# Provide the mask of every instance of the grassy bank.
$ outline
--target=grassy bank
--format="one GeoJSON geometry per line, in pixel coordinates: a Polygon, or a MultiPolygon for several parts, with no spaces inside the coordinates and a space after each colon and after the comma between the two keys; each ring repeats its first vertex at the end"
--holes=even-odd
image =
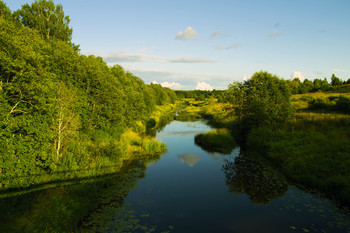
{"type": "MultiPolygon", "coordinates": [[[[327,105],[321,108],[315,108],[313,104],[315,100],[326,99],[339,100],[340,93],[328,92],[329,93],[311,93],[303,95],[297,95],[293,96],[293,103],[296,109],[295,119],[284,124],[274,125],[253,129],[247,138],[247,145],[248,153],[252,153],[262,155],[274,163],[285,175],[298,184],[310,189],[321,192],[333,199],[345,202],[350,204],[350,135],[349,131],[350,123],[350,116],[339,111],[335,111],[327,105]]],[[[349,93],[341,93],[346,98],[349,93]]],[[[334,101],[334,106],[338,103],[334,101]]]]}
{"type": "MultiPolygon", "coordinates": [[[[347,100],[350,96],[347,87],[340,90],[332,90],[326,93],[322,92],[304,94],[292,96],[292,103],[295,109],[295,114],[294,119],[285,123],[266,126],[253,129],[247,136],[245,141],[247,153],[253,155],[262,156],[269,160],[285,175],[291,180],[307,189],[322,193],[333,199],[350,204],[350,135],[349,131],[350,125],[350,115],[344,113],[344,107],[340,110],[332,106],[347,104],[347,100]],[[313,104],[320,99],[326,100],[324,105],[319,105],[316,109],[313,104]]],[[[214,127],[220,128],[225,127],[231,130],[236,142],[241,143],[242,136],[235,128],[235,118],[228,113],[228,104],[218,103],[214,99],[197,102],[193,100],[187,100],[189,104],[184,109],[188,115],[197,115],[208,120],[214,127]]],[[[209,148],[215,148],[219,137],[209,132],[208,134],[199,136],[196,140],[203,145],[208,145],[209,148]]]]}
{"type": "Polygon", "coordinates": [[[195,136],[195,143],[200,146],[200,147],[206,151],[214,153],[214,152],[218,152],[224,154],[230,154],[235,147],[237,147],[237,145],[229,130],[227,129],[215,129],[209,131],[205,133],[199,134],[195,136]]]}
{"type": "MultiPolygon", "coordinates": [[[[30,177],[2,177],[3,187],[0,191],[0,219],[0,232],[102,232],[112,224],[116,211],[123,210],[122,203],[128,192],[135,188],[137,180],[144,176],[144,172],[149,162],[160,159],[161,153],[166,150],[166,145],[145,134],[147,122],[138,121],[133,128],[124,129],[117,137],[112,137],[110,133],[98,132],[95,137],[80,141],[83,144],[81,148],[89,148],[88,152],[84,150],[79,151],[79,146],[75,144],[76,148],[72,148],[75,157],[70,157],[73,153],[65,155],[61,158],[55,172],[48,174],[39,173],[30,177]],[[28,179],[32,180],[31,185],[22,185],[28,179]]],[[[158,127],[163,117],[176,110],[177,105],[173,104],[159,107],[153,113],[152,117],[157,119],[154,127],[158,127]]],[[[131,218],[123,219],[124,223],[117,226],[131,231],[136,227],[146,229],[135,222],[137,217],[127,214],[131,218]]]]}

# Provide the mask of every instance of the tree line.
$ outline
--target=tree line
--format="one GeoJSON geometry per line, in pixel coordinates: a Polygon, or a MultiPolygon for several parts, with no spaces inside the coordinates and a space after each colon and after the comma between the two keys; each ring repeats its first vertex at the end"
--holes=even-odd
{"type": "MultiPolygon", "coordinates": [[[[69,25],[69,17],[65,15],[61,5],[56,5],[50,0],[37,0],[30,5],[24,4],[21,9],[13,12],[0,0],[0,135],[0,172],[1,178],[6,177],[10,180],[23,176],[42,173],[50,173],[58,169],[63,163],[78,167],[92,161],[98,152],[98,142],[112,138],[117,140],[126,128],[136,128],[147,121],[157,105],[163,105],[175,102],[177,97],[174,91],[156,84],[147,85],[140,78],[125,70],[120,65],[108,66],[101,57],[82,55],[79,50],[79,46],[72,43],[72,29],[69,25]]],[[[0,180],[0,186],[11,183],[0,180]]],[[[30,184],[31,180],[26,179],[23,183],[30,184]]]]}
{"type": "Polygon", "coordinates": [[[294,94],[304,94],[312,92],[323,91],[327,91],[335,87],[347,84],[350,84],[350,79],[346,80],[348,81],[343,81],[339,78],[332,74],[331,78],[331,82],[328,82],[327,77],[322,80],[317,78],[312,81],[307,79],[303,80],[303,83],[299,78],[295,78],[292,80],[286,80],[287,83],[293,95],[294,94]]]}

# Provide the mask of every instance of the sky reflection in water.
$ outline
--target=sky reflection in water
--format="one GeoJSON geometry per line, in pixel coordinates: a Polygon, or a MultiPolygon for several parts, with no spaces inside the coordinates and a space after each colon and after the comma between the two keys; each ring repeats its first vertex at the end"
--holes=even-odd
{"type": "Polygon", "coordinates": [[[147,168],[145,178],[138,181],[138,189],[130,193],[125,200],[132,208],[136,215],[141,216],[140,222],[147,225],[156,227],[156,232],[164,231],[193,233],[198,232],[272,232],[343,232],[350,231],[350,217],[341,213],[333,204],[317,196],[309,194],[289,185],[285,177],[266,163],[254,158],[240,157],[238,148],[228,155],[222,155],[218,153],[207,153],[194,144],[194,135],[207,131],[211,128],[202,122],[184,122],[174,121],[156,136],[159,140],[167,144],[168,152],[153,166],[147,168]]]}

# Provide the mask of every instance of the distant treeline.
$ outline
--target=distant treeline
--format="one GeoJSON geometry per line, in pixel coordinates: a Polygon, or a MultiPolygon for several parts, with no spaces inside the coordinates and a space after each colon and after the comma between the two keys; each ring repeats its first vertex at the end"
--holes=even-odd
{"type": "Polygon", "coordinates": [[[287,83],[291,90],[292,94],[303,94],[312,92],[323,91],[327,91],[335,87],[347,84],[350,84],[350,79],[346,80],[348,81],[343,81],[341,80],[333,74],[332,75],[330,84],[327,80],[327,77],[322,80],[317,78],[312,81],[305,79],[302,83],[299,78],[296,78],[292,80],[286,80],[287,83]]]}
{"type": "MultiPolygon", "coordinates": [[[[328,91],[341,86],[345,85],[350,84],[350,79],[343,81],[337,77],[333,74],[331,78],[331,82],[328,82],[326,77],[322,80],[317,78],[312,81],[305,79],[302,83],[299,78],[295,78],[292,80],[285,80],[292,94],[302,94],[321,91],[328,91]]],[[[226,90],[214,90],[213,91],[199,90],[176,90],[175,92],[178,98],[193,98],[196,100],[204,100],[207,98],[217,98],[218,102],[228,102],[231,100],[227,96],[226,90]]]]}
{"type": "MultiPolygon", "coordinates": [[[[146,85],[142,80],[118,65],[110,67],[99,57],[82,55],[79,51],[79,47],[71,42],[72,30],[69,26],[69,17],[64,15],[61,5],[56,5],[51,1],[41,0],[33,2],[32,5],[24,4],[21,9],[13,12],[0,0],[0,154],[0,174],[2,178],[7,176],[7,182],[0,180],[0,186],[9,184],[19,177],[42,173],[50,173],[56,170],[59,165],[71,168],[86,167],[96,163],[95,159],[106,151],[105,156],[119,156],[118,149],[122,151],[121,145],[113,144],[111,139],[117,140],[127,127],[136,129],[147,121],[157,105],[163,105],[175,102],[177,97],[173,90],[154,84],[146,85]]],[[[31,180],[23,179],[22,183],[30,184],[31,180]]]]}
{"type": "Polygon", "coordinates": [[[193,98],[196,100],[204,100],[207,98],[217,98],[218,100],[218,102],[222,102],[224,100],[225,94],[225,90],[215,90],[215,89],[211,91],[203,90],[176,90],[175,92],[178,98],[193,98]]]}

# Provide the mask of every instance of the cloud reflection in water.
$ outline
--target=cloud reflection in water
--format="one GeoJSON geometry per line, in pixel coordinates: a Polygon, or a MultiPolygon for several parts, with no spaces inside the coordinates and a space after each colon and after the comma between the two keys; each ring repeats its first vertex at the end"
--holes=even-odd
{"type": "Polygon", "coordinates": [[[182,155],[177,155],[178,158],[181,163],[185,163],[184,162],[190,166],[191,167],[192,167],[197,163],[201,160],[199,159],[201,159],[199,154],[180,154],[182,155]]]}

